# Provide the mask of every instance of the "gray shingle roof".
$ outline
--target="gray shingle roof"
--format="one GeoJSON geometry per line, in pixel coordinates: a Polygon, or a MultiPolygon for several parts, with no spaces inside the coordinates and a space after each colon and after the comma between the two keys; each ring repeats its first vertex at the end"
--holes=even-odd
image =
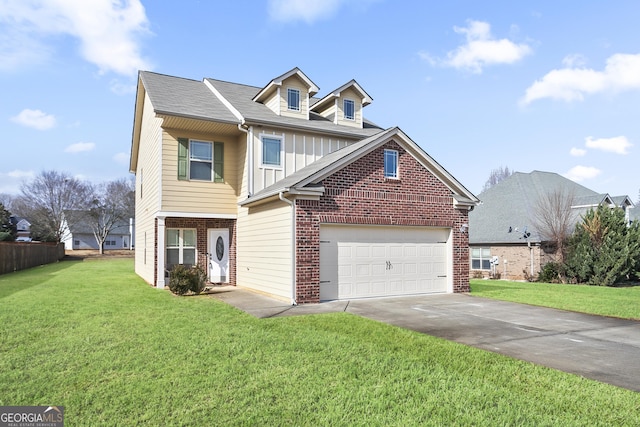
{"type": "MultiPolygon", "coordinates": [[[[322,132],[341,133],[346,136],[367,137],[379,132],[383,129],[366,120],[362,129],[352,127],[337,125],[315,113],[310,113],[310,120],[301,119],[283,116],[279,116],[265,105],[261,103],[253,101],[254,96],[262,89],[258,87],[245,85],[207,78],[206,80],[228,101],[237,109],[244,118],[246,122],[253,123],[272,124],[275,126],[286,126],[300,128],[322,132]]],[[[310,102],[312,104],[318,101],[313,97],[310,102]]]]}
{"type": "Polygon", "coordinates": [[[231,112],[211,91],[203,82],[194,80],[164,75],[146,71],[140,71],[140,78],[156,112],[185,117],[231,123],[241,123],[231,112]]]}
{"type": "Polygon", "coordinates": [[[536,208],[542,195],[558,190],[566,194],[574,194],[574,206],[585,206],[584,208],[574,209],[576,220],[589,209],[587,206],[596,206],[606,200],[610,199],[608,195],[598,193],[557,174],[549,172],[534,171],[530,173],[517,172],[477,196],[483,202],[469,214],[469,234],[470,244],[509,243],[524,243],[522,233],[508,232],[509,227],[522,229],[526,228],[531,233],[530,242],[540,242],[540,236],[532,223],[536,208]]]}

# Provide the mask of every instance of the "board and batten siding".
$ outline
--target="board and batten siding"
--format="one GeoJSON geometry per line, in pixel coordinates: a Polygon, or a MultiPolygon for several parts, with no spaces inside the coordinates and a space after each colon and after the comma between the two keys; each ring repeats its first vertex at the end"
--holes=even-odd
{"type": "Polygon", "coordinates": [[[136,219],[135,236],[135,272],[149,283],[153,284],[155,270],[154,266],[155,252],[155,217],[160,208],[160,172],[161,159],[162,119],[156,117],[149,97],[145,93],[142,116],[142,123],[137,166],[136,171],[136,191],[135,214],[136,219]]]}
{"type": "Polygon", "coordinates": [[[325,155],[351,144],[356,141],[342,138],[330,137],[324,135],[299,132],[284,131],[271,128],[254,128],[254,192],[258,192],[291,174],[311,164],[325,155]],[[282,167],[262,166],[262,136],[271,136],[283,138],[284,144],[282,162],[282,167]]]}
{"type": "Polygon", "coordinates": [[[214,213],[228,215],[236,215],[239,191],[238,168],[238,137],[220,136],[208,134],[190,133],[185,131],[165,130],[163,134],[162,162],[163,166],[162,175],[162,211],[210,214],[214,213]],[[185,138],[211,142],[223,142],[224,148],[223,183],[194,180],[178,180],[178,138],[185,138]]]}
{"type": "Polygon", "coordinates": [[[292,222],[291,206],[282,201],[278,200],[248,209],[241,207],[237,221],[237,282],[239,286],[270,294],[286,300],[290,300],[292,285],[292,222]]]}

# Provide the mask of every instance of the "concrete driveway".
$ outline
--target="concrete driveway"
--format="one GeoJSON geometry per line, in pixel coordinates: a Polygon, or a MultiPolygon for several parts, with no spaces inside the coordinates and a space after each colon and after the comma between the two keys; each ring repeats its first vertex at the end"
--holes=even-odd
{"type": "Polygon", "coordinates": [[[262,318],[346,311],[360,316],[516,358],[636,391],[640,391],[640,322],[589,315],[482,298],[464,294],[431,295],[406,297],[364,299],[295,306],[238,288],[234,288],[226,292],[217,292],[216,297],[253,315],[262,318]]]}

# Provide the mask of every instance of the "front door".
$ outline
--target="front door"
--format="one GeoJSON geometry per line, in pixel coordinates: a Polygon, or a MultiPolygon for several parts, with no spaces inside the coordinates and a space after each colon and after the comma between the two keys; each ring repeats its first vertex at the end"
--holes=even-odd
{"type": "Polygon", "coordinates": [[[208,229],[208,252],[207,256],[209,265],[209,280],[213,283],[229,283],[229,229],[208,229]]]}

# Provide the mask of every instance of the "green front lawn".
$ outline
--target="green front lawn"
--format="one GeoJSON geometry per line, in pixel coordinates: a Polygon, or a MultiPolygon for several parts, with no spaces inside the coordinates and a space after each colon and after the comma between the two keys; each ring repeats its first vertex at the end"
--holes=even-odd
{"type": "Polygon", "coordinates": [[[490,280],[474,279],[470,281],[472,294],[478,296],[528,304],[607,316],[640,320],[640,286],[624,287],[615,287],[537,283],[503,281],[499,280],[490,280]]]}
{"type": "Polygon", "coordinates": [[[315,425],[590,425],[640,425],[640,394],[344,313],[258,320],[208,296],[176,297],[148,286],[132,272],[132,260],[97,260],[60,263],[0,277],[0,405],[64,405],[66,425],[315,425]]]}

